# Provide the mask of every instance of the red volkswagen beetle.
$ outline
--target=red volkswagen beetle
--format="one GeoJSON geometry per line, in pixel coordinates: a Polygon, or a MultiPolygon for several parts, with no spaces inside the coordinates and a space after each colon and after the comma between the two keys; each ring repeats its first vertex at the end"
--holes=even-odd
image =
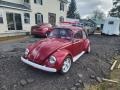
{"type": "Polygon", "coordinates": [[[48,36],[52,29],[52,25],[47,23],[43,23],[43,24],[36,25],[31,27],[31,35],[37,36],[46,37],[48,36]]]}
{"type": "Polygon", "coordinates": [[[67,27],[63,26],[65,27],[58,27],[53,29],[48,38],[39,41],[27,47],[26,52],[25,50],[25,55],[22,57],[21,58],[22,61],[27,64],[38,69],[39,69],[50,72],[60,72],[64,74],[68,72],[70,70],[72,63],[73,62],[77,61],[79,57],[83,55],[85,53],[89,53],[90,51],[90,42],[84,30],[78,27],[72,27],[74,26],[67,27]]]}

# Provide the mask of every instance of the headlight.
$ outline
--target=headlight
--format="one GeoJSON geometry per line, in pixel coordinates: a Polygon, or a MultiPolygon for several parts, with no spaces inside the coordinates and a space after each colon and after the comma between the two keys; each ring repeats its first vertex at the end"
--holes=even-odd
{"type": "Polygon", "coordinates": [[[25,56],[27,56],[29,52],[29,49],[26,49],[25,52],[25,56]]]}
{"type": "Polygon", "coordinates": [[[49,61],[51,64],[55,64],[56,62],[56,58],[53,56],[52,55],[49,59],[49,61]]]}

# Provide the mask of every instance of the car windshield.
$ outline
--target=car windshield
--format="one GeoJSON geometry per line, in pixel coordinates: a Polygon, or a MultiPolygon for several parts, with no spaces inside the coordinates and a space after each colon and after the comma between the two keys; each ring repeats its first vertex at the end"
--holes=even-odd
{"type": "Polygon", "coordinates": [[[66,39],[71,40],[72,36],[72,31],[68,29],[60,28],[56,28],[53,30],[52,31],[49,36],[49,37],[58,38],[62,38],[66,39]]]}

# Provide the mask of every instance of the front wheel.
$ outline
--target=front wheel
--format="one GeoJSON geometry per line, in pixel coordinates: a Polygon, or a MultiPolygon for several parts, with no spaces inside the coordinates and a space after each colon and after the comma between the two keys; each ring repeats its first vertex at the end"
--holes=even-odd
{"type": "Polygon", "coordinates": [[[72,61],[71,57],[67,57],[64,61],[63,64],[62,69],[61,67],[60,73],[64,74],[68,72],[70,69],[72,65],[72,61]]]}

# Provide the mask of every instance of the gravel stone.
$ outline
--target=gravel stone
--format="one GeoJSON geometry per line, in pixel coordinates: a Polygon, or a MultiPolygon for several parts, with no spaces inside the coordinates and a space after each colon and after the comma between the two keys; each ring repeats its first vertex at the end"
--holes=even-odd
{"type": "Polygon", "coordinates": [[[70,77],[66,77],[66,79],[70,79],[70,77]]]}
{"type": "Polygon", "coordinates": [[[82,74],[78,74],[79,78],[82,78],[84,76],[82,74]]]}
{"type": "Polygon", "coordinates": [[[21,85],[24,86],[27,84],[26,80],[22,79],[20,82],[21,85]]]}
{"type": "Polygon", "coordinates": [[[79,80],[78,83],[80,83],[80,87],[84,88],[84,82],[81,80],[79,80]]]}
{"type": "Polygon", "coordinates": [[[17,86],[17,84],[14,84],[13,86],[14,90],[16,90],[17,86]]]}
{"type": "Polygon", "coordinates": [[[80,83],[76,83],[75,86],[75,87],[79,88],[77,87],[80,87],[80,83]]]}
{"type": "Polygon", "coordinates": [[[100,77],[96,77],[96,79],[100,84],[102,81],[102,79],[100,77]]]}
{"type": "Polygon", "coordinates": [[[69,89],[71,90],[76,90],[76,87],[72,87],[72,88],[69,89]]]}
{"type": "Polygon", "coordinates": [[[1,89],[2,90],[7,90],[7,86],[5,85],[3,85],[1,89]]]}
{"type": "Polygon", "coordinates": [[[34,79],[30,78],[28,79],[27,80],[28,83],[33,83],[34,81],[34,79]]]}
{"type": "Polygon", "coordinates": [[[94,75],[90,75],[91,80],[92,79],[95,79],[97,77],[94,75]]]}
{"type": "Polygon", "coordinates": [[[5,58],[7,57],[5,55],[1,55],[0,58],[0,59],[5,58]]]}
{"type": "Polygon", "coordinates": [[[79,88],[76,90],[83,90],[83,88],[79,88]]]}

